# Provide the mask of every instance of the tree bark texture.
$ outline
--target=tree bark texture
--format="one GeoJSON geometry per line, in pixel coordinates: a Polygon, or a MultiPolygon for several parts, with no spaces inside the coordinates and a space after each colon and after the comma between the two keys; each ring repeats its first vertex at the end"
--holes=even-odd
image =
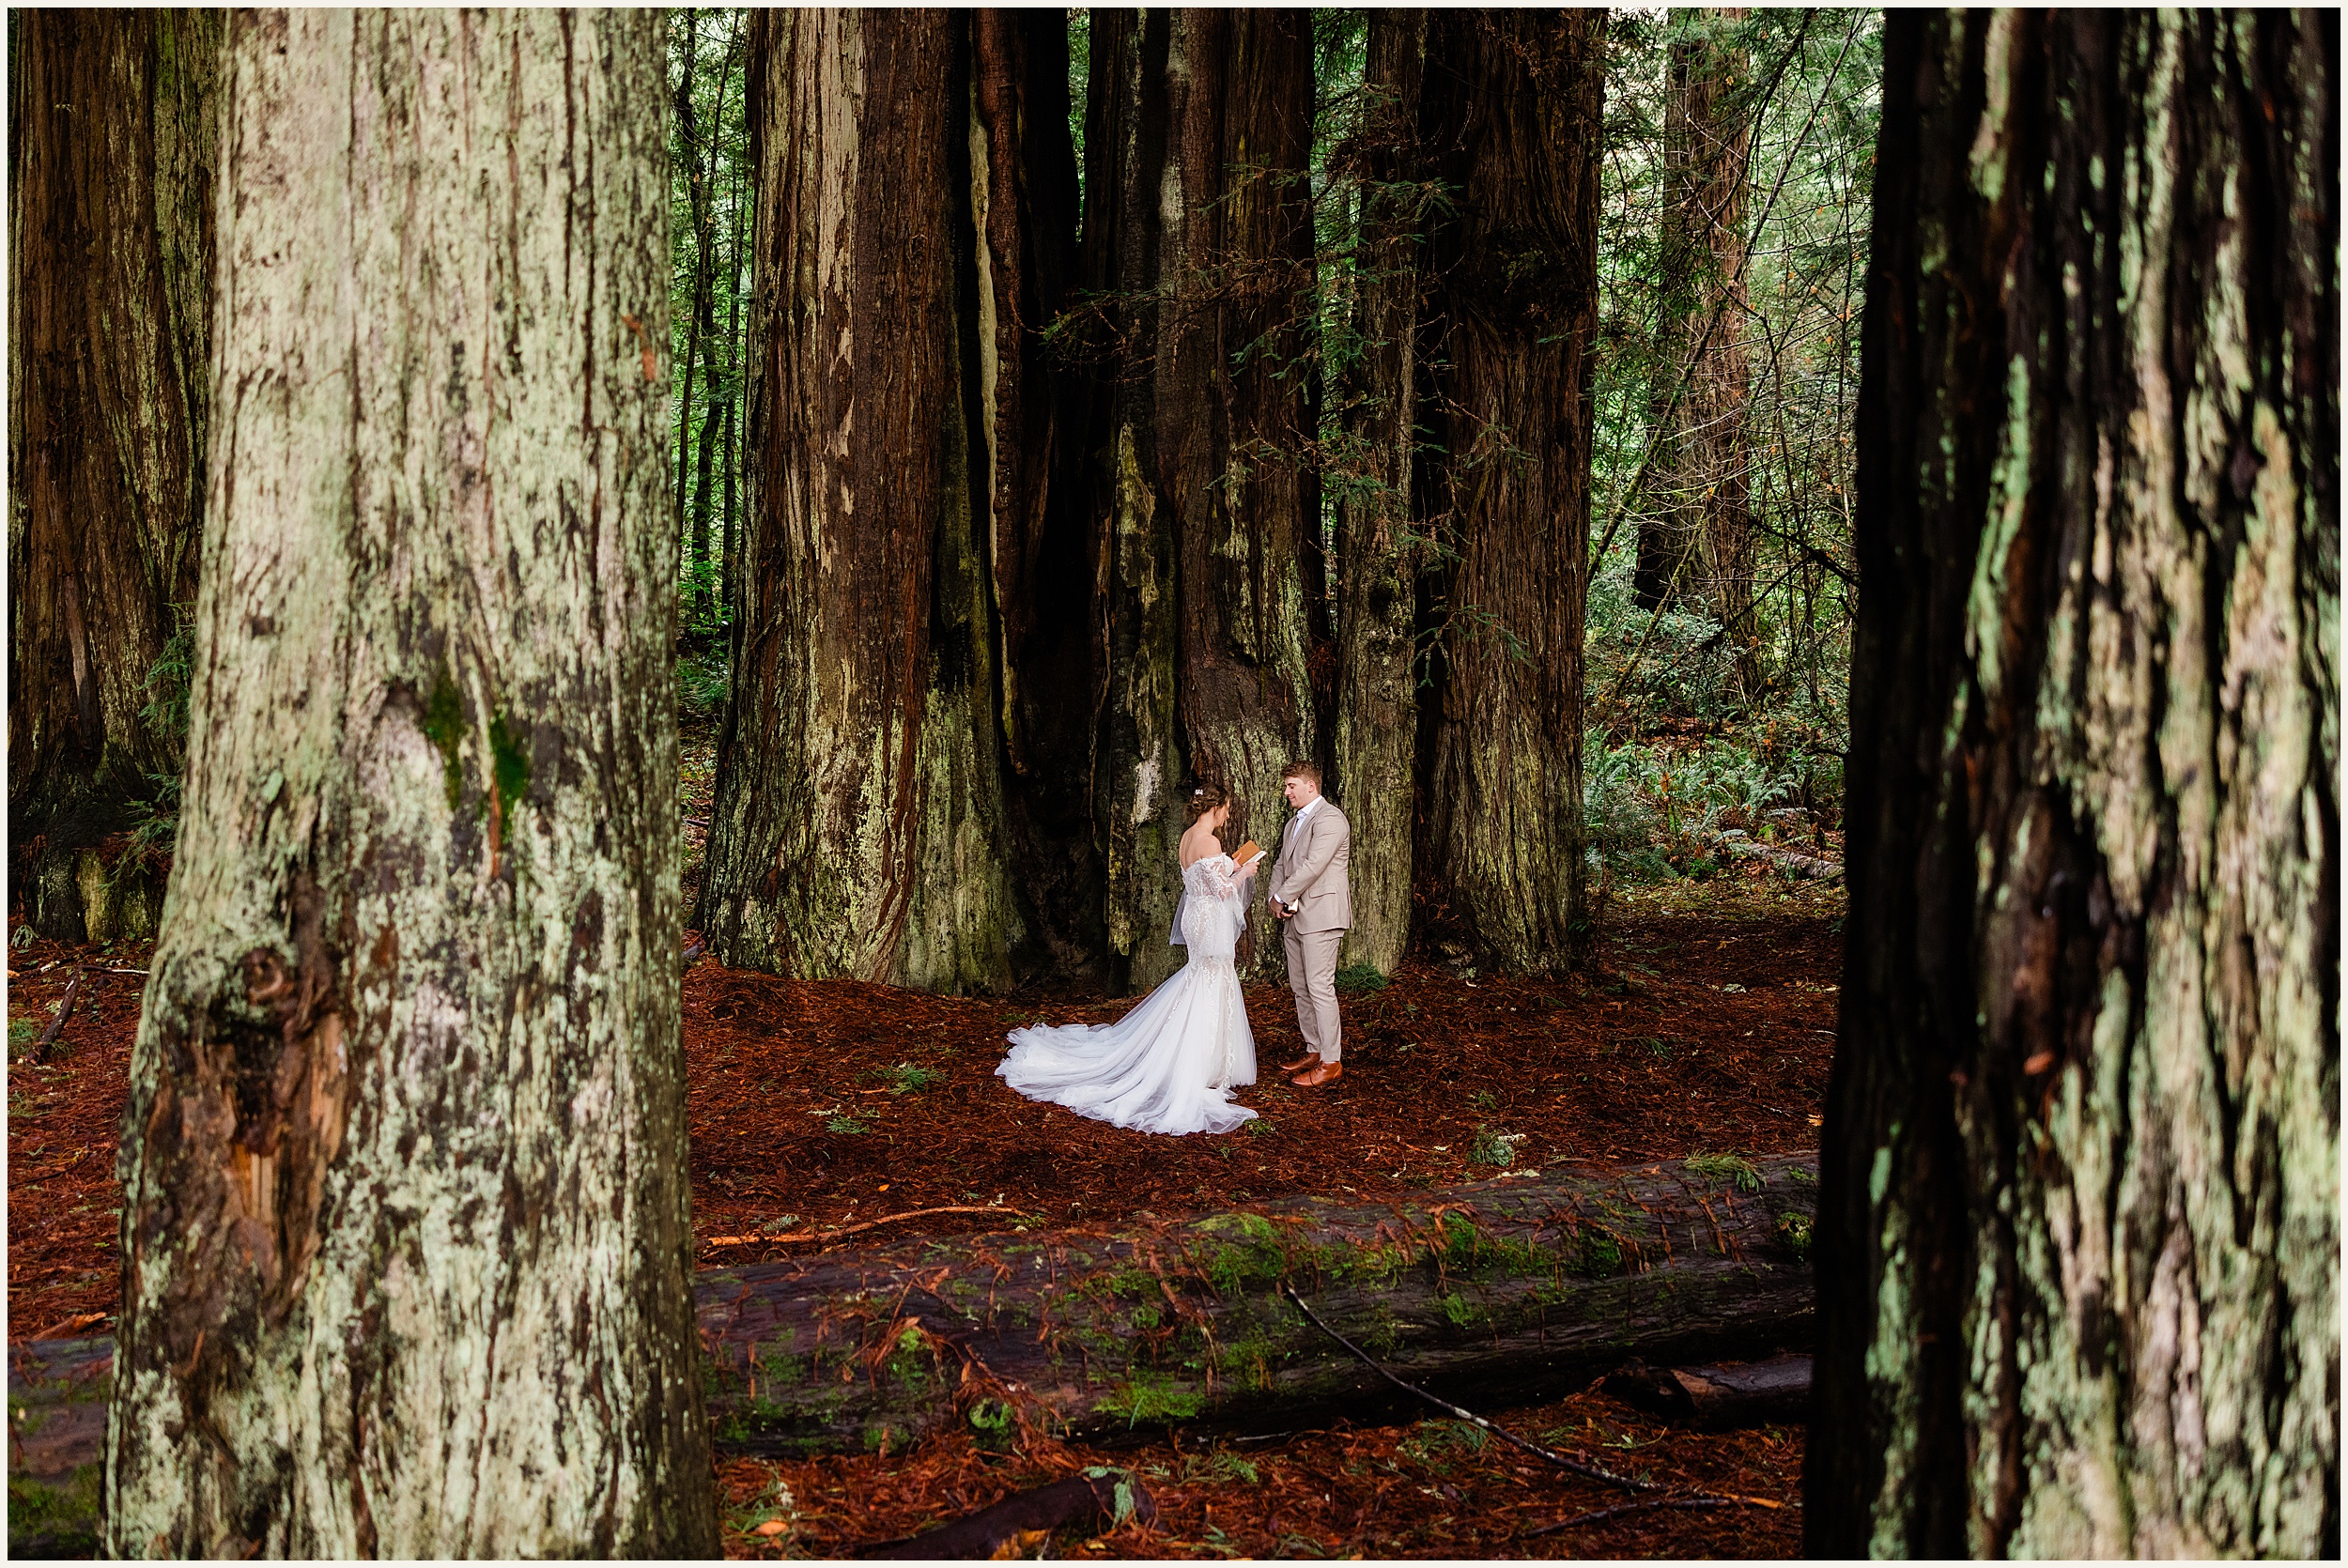
{"type": "Polygon", "coordinates": [[[983,9],[972,12],[970,154],[976,311],[968,334],[984,463],[985,541],[991,559],[991,597],[1000,647],[999,716],[1007,771],[1006,822],[1039,959],[1058,975],[1098,973],[1104,954],[1103,866],[1092,823],[1092,766],[1104,650],[1097,623],[1099,533],[1089,512],[1083,460],[1089,377],[1050,352],[1044,332],[1064,307],[1076,270],[1080,198],[1070,124],[1067,19],[1062,11],[983,9]]]}
{"type": "Polygon", "coordinates": [[[105,1472],[105,1547],[125,1556],[710,1555],[718,1545],[691,1314],[682,1049],[678,1038],[674,536],[667,523],[665,71],[656,13],[239,12],[229,38],[206,538],[183,827],[134,1057],[122,1147],[124,1305],[105,1472]]]}
{"type": "Polygon", "coordinates": [[[1642,519],[1633,598],[1651,610],[1674,588],[1720,618],[1745,700],[1758,699],[1762,676],[1753,623],[1756,539],[1751,516],[1743,424],[1750,374],[1743,331],[1747,175],[1752,131],[1735,88],[1749,73],[1749,59],[1722,36],[1747,14],[1742,7],[1694,11],[1691,30],[1671,45],[1665,126],[1661,276],[1664,294],[1652,399],[1661,507],[1642,519]]]}
{"type": "Polygon", "coordinates": [[[24,10],[12,19],[8,591],[11,607],[8,788],[12,847],[39,847],[17,864],[35,883],[26,902],[39,930],[72,941],[118,933],[88,930],[83,889],[100,839],[130,825],[129,803],[154,799],[153,775],[178,772],[180,744],[146,718],[149,675],[195,589],[204,482],[219,64],[226,13],[213,10],[24,10]]]}
{"type": "Polygon", "coordinates": [[[1425,563],[1416,528],[1418,348],[1425,276],[1419,238],[1429,216],[1417,135],[1429,21],[1423,8],[1373,10],[1367,23],[1364,119],[1352,151],[1361,181],[1359,317],[1364,348],[1348,392],[1348,458],[1357,468],[1339,491],[1339,567],[1335,761],[1352,839],[1349,874],[1354,920],[1340,961],[1393,974],[1407,950],[1411,933],[1413,843],[1416,835],[1417,577],[1425,563]]]}
{"type": "MultiPolygon", "coordinates": [[[[1098,464],[1109,676],[1096,783],[1112,959],[1136,989],[1156,983],[1181,961],[1165,940],[1180,884],[1174,856],[1187,779],[1222,785],[1233,798],[1228,839],[1277,831],[1282,764],[1316,753],[1322,730],[1308,669],[1311,637],[1304,557],[1318,536],[1319,494],[1305,451],[1313,434],[1303,357],[1313,258],[1309,184],[1315,66],[1308,11],[1180,9],[1096,15],[1089,106],[1085,286],[1114,294],[1114,395],[1088,444],[1098,464]]],[[[1279,945],[1260,906],[1240,953],[1243,969],[1277,968],[1279,945]]]]}
{"type": "Polygon", "coordinates": [[[2339,384],[2337,15],[2280,11],[1892,13],[1858,433],[1861,580],[1849,784],[1850,950],[1825,1142],[1818,1402],[1808,1458],[1808,1548],[1817,1556],[2316,1556],[2339,1551],[2339,384]]]}
{"type": "MultiPolygon", "coordinates": [[[[1290,1284],[1323,1320],[1400,1376],[1455,1398],[1515,1406],[1572,1389],[1635,1358],[1663,1365],[1807,1346],[1812,1341],[1815,1159],[1760,1159],[1743,1178],[1698,1175],[1676,1163],[1533,1175],[1422,1193],[1407,1203],[1342,1205],[1317,1198],[1102,1232],[1027,1232],[851,1245],[801,1259],[701,1271],[694,1284],[703,1336],[711,1347],[710,1416],[720,1451],[780,1453],[901,1451],[933,1430],[962,1423],[984,1445],[1012,1442],[1025,1424],[1100,1442],[1147,1439],[1172,1423],[1229,1431],[1275,1431],[1341,1414],[1368,1419],[1392,1412],[1404,1396],[1305,1318],[1280,1290],[1290,1284]]],[[[10,1361],[10,1405],[34,1416],[12,1423],[11,1482],[65,1489],[98,1454],[98,1430],[78,1413],[109,1375],[107,1340],[21,1345],[10,1361]]]]}
{"type": "Polygon", "coordinates": [[[1597,328],[1597,237],[1604,22],[1601,12],[1430,12],[1421,120],[1439,177],[1457,193],[1458,216],[1429,235],[1438,328],[1430,341],[1429,483],[1455,552],[1438,590],[1440,641],[1436,688],[1421,705],[1428,735],[1426,869],[1476,947],[1500,968],[1546,971],[1569,965],[1583,937],[1581,754],[1583,617],[1590,508],[1591,352],[1597,328]]]}
{"type": "Polygon", "coordinates": [[[1670,47],[1665,108],[1659,329],[1649,410],[1657,453],[1651,471],[1661,502],[1641,516],[1633,587],[1637,605],[1651,611],[1675,591],[1707,606],[1729,624],[1732,642],[1750,636],[1753,541],[1740,428],[1750,372],[1742,341],[1746,181],[1752,131],[1733,86],[1747,75],[1749,61],[1721,35],[1746,16],[1745,8],[1691,9],[1670,47]]]}
{"type": "Polygon", "coordinates": [[[940,12],[758,12],[748,88],[759,180],[749,483],[734,698],[723,735],[700,922],[722,961],[780,973],[858,977],[940,991],[1006,987],[1026,928],[1007,869],[992,592],[985,533],[984,444],[965,379],[976,252],[968,238],[972,146],[966,19],[940,12]]]}

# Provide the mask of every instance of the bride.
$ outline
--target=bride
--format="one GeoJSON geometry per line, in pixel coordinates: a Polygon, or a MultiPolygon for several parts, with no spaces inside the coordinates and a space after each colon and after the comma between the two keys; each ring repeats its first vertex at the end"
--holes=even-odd
{"type": "Polygon", "coordinates": [[[1172,1134],[1228,1132],[1258,1115],[1230,1101],[1230,1090],[1256,1082],[1255,1049],[1234,965],[1234,946],[1247,916],[1246,886],[1262,860],[1258,853],[1244,869],[1236,868],[1214,837],[1231,814],[1227,795],[1217,787],[1197,790],[1186,806],[1190,822],[1179,844],[1183,895],[1175,911],[1171,944],[1188,944],[1189,961],[1119,1021],[1110,1024],[1021,1028],[1009,1034],[1012,1049],[996,1071],[1018,1092],[1129,1130],[1172,1134]]]}

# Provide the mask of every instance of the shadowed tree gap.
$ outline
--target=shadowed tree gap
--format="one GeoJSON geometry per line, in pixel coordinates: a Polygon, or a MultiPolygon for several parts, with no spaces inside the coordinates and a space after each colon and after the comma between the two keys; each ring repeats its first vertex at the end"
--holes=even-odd
{"type": "MultiPolygon", "coordinates": [[[[1321,746],[1308,657],[1313,627],[1302,559],[1318,526],[1307,328],[1315,281],[1309,186],[1315,51],[1308,11],[1095,11],[1089,23],[1087,203],[1079,284],[1094,304],[1071,330],[1102,386],[1084,444],[1091,463],[1108,672],[1094,776],[1096,827],[1104,863],[1108,950],[1115,983],[1141,990],[1166,977],[1182,957],[1165,942],[1180,886],[1174,854],[1181,795],[1193,778],[1222,783],[1233,792],[1232,842],[1277,824],[1280,765],[1321,746]]],[[[1252,929],[1239,954],[1244,968],[1272,961],[1277,945],[1252,929]]]]}
{"type": "Polygon", "coordinates": [[[1020,868],[1019,891],[1032,922],[1033,961],[1058,976],[1098,975],[1104,947],[1100,859],[1091,824],[1090,792],[1100,653],[1096,633],[1096,537],[1085,504],[1084,438],[1091,381],[1080,364],[1054,346],[1049,330],[1068,301],[1077,267],[1080,215],[1076,161],[1070,128],[1070,35],[1064,10],[982,10],[971,13],[971,230],[977,276],[969,325],[973,435],[990,580],[1005,766],[1005,827],[1020,868]]]}

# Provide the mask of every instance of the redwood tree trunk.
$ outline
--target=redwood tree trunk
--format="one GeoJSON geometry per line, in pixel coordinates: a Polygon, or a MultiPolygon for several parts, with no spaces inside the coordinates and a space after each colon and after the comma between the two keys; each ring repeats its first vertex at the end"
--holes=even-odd
{"type": "Polygon", "coordinates": [[[1444,328],[1431,347],[1431,502],[1458,554],[1441,587],[1440,655],[1429,705],[1428,868],[1463,930],[1491,963],[1515,970],[1551,970],[1569,965],[1583,937],[1581,741],[1592,423],[1590,352],[1597,329],[1597,223],[1604,26],[1602,12],[1430,12],[1421,123],[1441,178],[1457,193],[1458,218],[1432,231],[1430,263],[1444,328]]]}
{"type": "Polygon", "coordinates": [[[1026,927],[1012,897],[1002,822],[997,682],[981,521],[982,459],[965,383],[971,169],[967,20],[941,12],[758,12],[747,90],[760,186],[742,607],[700,917],[714,954],[726,963],[810,976],[845,975],[934,990],[1003,988],[1026,927]]]}
{"type": "Polygon", "coordinates": [[[121,1556],[713,1556],[718,1546],[691,1307],[682,1049],[678,1038],[674,536],[667,526],[664,73],[656,13],[319,12],[239,12],[231,26],[206,538],[184,825],[133,1062],[122,1151],[124,1297],[105,1477],[107,1549],[121,1556]]]}
{"type": "Polygon", "coordinates": [[[226,13],[204,10],[33,10],[11,19],[9,551],[10,648],[8,786],[11,844],[33,883],[25,901],[36,927],[50,936],[103,938],[151,920],[151,900],[119,912],[85,899],[99,839],[131,824],[131,803],[156,798],[155,776],[178,772],[179,737],[143,713],[157,695],[147,681],[195,588],[202,505],[220,50],[226,13]]]}
{"type": "Polygon", "coordinates": [[[1654,609],[1670,592],[1700,602],[1722,619],[1748,699],[1757,694],[1759,668],[1744,646],[1752,638],[1753,542],[1741,432],[1749,373],[1742,333],[1746,184],[1752,130],[1732,88],[1748,74],[1749,61],[1721,36],[1747,14],[1743,8],[1691,8],[1670,48],[1665,111],[1659,328],[1649,410],[1657,454],[1650,470],[1656,500],[1640,520],[1633,597],[1642,608],[1654,609]]]}
{"type": "Polygon", "coordinates": [[[1700,601],[1721,620],[1743,700],[1758,701],[1763,690],[1753,606],[1755,549],[1743,431],[1750,371],[1743,337],[1746,199],[1751,128],[1733,89],[1750,74],[1748,56],[1721,36],[1747,14],[1742,7],[1702,11],[1701,30],[1674,44],[1666,131],[1665,271],[1676,286],[1673,351],[1663,356],[1658,369],[1675,381],[1692,360],[1684,395],[1670,423],[1676,460],[1664,478],[1688,529],[1689,556],[1700,601]]]}
{"type": "Polygon", "coordinates": [[[1338,559],[1340,568],[1335,757],[1352,840],[1349,873],[1354,919],[1340,960],[1392,974],[1407,951],[1410,937],[1417,791],[1414,739],[1417,731],[1416,578],[1425,562],[1415,543],[1414,485],[1419,476],[1417,407],[1423,377],[1417,348],[1425,277],[1420,239],[1429,215],[1418,137],[1428,25],[1424,9],[1374,10],[1368,19],[1363,123],[1354,143],[1361,185],[1359,315],[1364,349],[1352,379],[1348,456],[1356,469],[1340,489],[1338,559]]]}
{"type": "MultiPolygon", "coordinates": [[[[1182,961],[1166,940],[1180,883],[1173,854],[1187,780],[1220,782],[1233,793],[1229,840],[1278,832],[1282,763],[1317,753],[1319,729],[1307,665],[1311,617],[1302,562],[1320,503],[1304,454],[1312,431],[1303,349],[1313,258],[1308,184],[1314,92],[1311,19],[1305,10],[1182,10],[1096,16],[1089,136],[1087,284],[1117,292],[1114,408],[1090,443],[1102,470],[1110,677],[1097,787],[1105,849],[1111,961],[1135,988],[1156,983],[1182,961]]],[[[1255,965],[1276,964],[1278,946],[1259,900],[1250,918],[1255,965]]]]}
{"type": "Polygon", "coordinates": [[[2336,13],[2064,11],[1891,14],[1858,438],[1861,574],[1849,791],[1850,945],[1822,1170],[1818,1404],[1808,1457],[1808,1547],[1818,1556],[2316,1556],[2339,1551],[2339,245],[2336,13]]]}

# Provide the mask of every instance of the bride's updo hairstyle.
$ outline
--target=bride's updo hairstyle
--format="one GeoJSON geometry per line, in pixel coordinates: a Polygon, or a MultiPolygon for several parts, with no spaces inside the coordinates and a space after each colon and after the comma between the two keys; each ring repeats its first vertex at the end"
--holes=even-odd
{"type": "Polygon", "coordinates": [[[1186,825],[1194,825],[1202,818],[1219,807],[1228,804],[1228,796],[1223,789],[1213,784],[1204,784],[1195,789],[1185,801],[1186,825]]]}

